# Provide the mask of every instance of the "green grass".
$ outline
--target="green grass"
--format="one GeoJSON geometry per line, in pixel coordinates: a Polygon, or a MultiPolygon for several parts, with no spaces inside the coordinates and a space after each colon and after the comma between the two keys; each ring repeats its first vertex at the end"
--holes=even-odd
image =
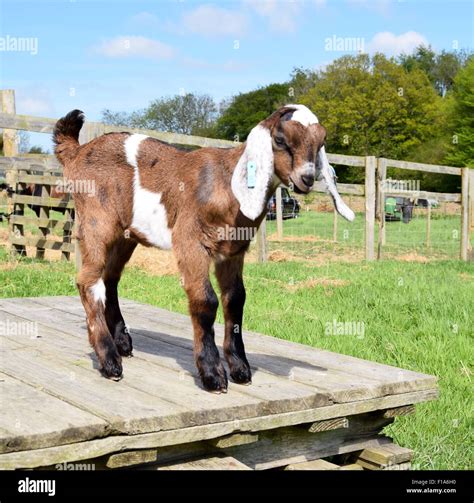
{"type": "MultiPolygon", "coordinates": [[[[414,252],[425,255],[441,258],[458,258],[460,248],[460,215],[446,215],[440,212],[433,214],[431,220],[431,246],[429,251],[426,247],[426,215],[424,209],[417,209],[414,213],[414,218],[407,224],[400,222],[386,222],[386,244],[383,252],[388,255],[396,255],[414,252]]],[[[270,243],[270,250],[278,248],[289,251],[299,256],[304,256],[321,249],[321,246],[328,251],[341,255],[355,249],[363,251],[365,231],[365,217],[363,213],[358,213],[354,222],[350,223],[338,216],[338,244],[333,244],[333,214],[313,211],[302,211],[298,218],[285,220],[283,224],[284,236],[312,237],[316,236],[324,242],[287,242],[283,243],[274,241],[270,243]]],[[[276,234],[276,221],[267,221],[267,235],[276,234]]],[[[378,226],[376,226],[376,241],[378,237],[378,226]]]]}
{"type": "MultiPolygon", "coordinates": [[[[245,328],[309,345],[438,376],[441,393],[439,400],[419,405],[414,416],[400,418],[386,430],[399,444],[415,449],[414,466],[421,469],[472,469],[472,390],[471,373],[474,326],[474,265],[455,261],[438,261],[425,264],[388,261],[374,263],[337,263],[320,267],[305,263],[286,263],[248,264],[245,271],[248,300],[245,312],[245,328]],[[364,322],[365,331],[364,338],[348,335],[325,335],[325,326],[334,320],[341,321],[364,322]],[[338,280],[333,284],[327,281],[325,286],[305,287],[305,282],[312,279],[338,280]]],[[[7,253],[0,247],[0,297],[52,295],[76,295],[73,264],[67,263],[44,263],[29,259],[22,260],[16,268],[3,267],[7,260],[7,253]]],[[[138,269],[129,268],[126,272],[120,287],[122,296],[183,313],[187,311],[187,302],[176,276],[155,277],[138,269]]]]}

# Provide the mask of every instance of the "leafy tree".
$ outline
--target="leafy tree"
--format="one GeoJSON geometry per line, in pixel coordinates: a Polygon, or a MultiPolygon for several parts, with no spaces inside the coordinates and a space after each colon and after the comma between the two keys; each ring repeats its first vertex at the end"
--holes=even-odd
{"type": "Polygon", "coordinates": [[[160,98],[152,102],[146,109],[130,113],[122,112],[114,112],[108,109],[102,111],[102,122],[113,125],[149,129],[186,134],[212,134],[217,114],[217,108],[213,99],[207,95],[196,95],[189,93],[185,95],[178,95],[171,97],[160,98]]]}
{"type": "Polygon", "coordinates": [[[175,132],[185,134],[195,134],[200,131],[206,130],[212,126],[215,120],[217,109],[215,102],[209,95],[195,95],[189,93],[185,95],[178,95],[168,98],[160,98],[151,103],[142,116],[143,122],[146,128],[158,130],[175,132]]]}
{"type": "Polygon", "coordinates": [[[288,84],[271,84],[269,85],[247,93],[241,93],[231,99],[231,101],[223,112],[217,122],[216,131],[218,137],[228,139],[237,139],[244,142],[250,131],[256,124],[264,119],[274,112],[276,108],[292,100],[289,94],[289,88],[288,84]]]}
{"type": "Polygon", "coordinates": [[[393,60],[379,54],[371,58],[365,54],[354,56],[343,56],[332,63],[324,70],[319,72],[317,84],[301,97],[300,101],[310,107],[317,115],[328,131],[327,145],[330,152],[364,155],[372,155],[402,159],[406,159],[412,150],[434,135],[441,120],[438,110],[439,98],[431,86],[427,77],[421,70],[415,69],[409,74],[393,60]]]}
{"type": "Polygon", "coordinates": [[[452,106],[449,121],[450,128],[452,133],[452,145],[446,159],[446,163],[474,168],[474,57],[471,57],[464,68],[458,74],[455,79],[452,94],[452,106]]]}

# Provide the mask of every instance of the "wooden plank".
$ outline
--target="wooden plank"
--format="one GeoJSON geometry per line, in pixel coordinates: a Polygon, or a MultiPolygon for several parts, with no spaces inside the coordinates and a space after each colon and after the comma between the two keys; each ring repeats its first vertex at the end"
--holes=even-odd
{"type": "Polygon", "coordinates": [[[262,263],[267,261],[267,250],[266,227],[266,219],[263,219],[257,231],[256,240],[257,246],[258,262],[262,263]]]}
{"type": "Polygon", "coordinates": [[[55,186],[59,183],[57,182],[64,183],[66,179],[62,176],[52,175],[39,175],[20,172],[14,172],[12,177],[15,184],[16,183],[39,184],[44,185],[55,186]]]}
{"type": "Polygon", "coordinates": [[[391,417],[396,417],[410,415],[414,413],[415,409],[414,405],[407,405],[405,406],[388,409],[384,411],[384,417],[390,418],[391,417]]]}
{"type": "Polygon", "coordinates": [[[328,153],[327,155],[330,163],[338,164],[339,165],[365,167],[365,157],[363,156],[344,155],[338,154],[332,154],[328,153]]]}
{"type": "Polygon", "coordinates": [[[135,465],[149,463],[158,461],[158,454],[156,449],[141,449],[143,450],[128,451],[121,453],[113,454],[109,456],[106,462],[106,467],[112,469],[118,468],[129,467],[135,465]]]}
{"type": "Polygon", "coordinates": [[[469,172],[469,168],[462,168],[462,182],[461,186],[462,188],[461,193],[462,197],[461,208],[461,225],[460,256],[461,260],[466,261],[468,260],[469,238],[469,172]]]}
{"type": "MultiPolygon", "coordinates": [[[[10,128],[6,125],[2,125],[3,133],[3,148],[4,156],[10,157],[18,155],[18,146],[19,142],[17,132],[14,128],[10,128]]],[[[15,94],[14,90],[9,89],[7,90],[0,90],[0,115],[15,114],[15,94]]]]}
{"type": "Polygon", "coordinates": [[[29,246],[39,248],[72,252],[74,252],[74,244],[70,243],[65,243],[61,241],[57,241],[33,236],[29,237],[10,235],[9,239],[10,243],[16,245],[29,246]]]}
{"type": "Polygon", "coordinates": [[[404,161],[397,160],[391,159],[386,159],[388,167],[391,167],[409,170],[420,171],[443,174],[461,175],[461,168],[449,166],[437,165],[404,161]]]}
{"type": "Polygon", "coordinates": [[[374,247],[375,241],[375,188],[376,158],[372,156],[366,156],[365,177],[365,256],[366,260],[371,261],[375,259],[374,247]]]}
{"type": "MultiPolygon", "coordinates": [[[[256,416],[263,413],[278,413],[305,407],[313,407],[329,402],[324,397],[305,387],[272,378],[251,393],[243,393],[240,386],[231,384],[231,392],[223,397],[218,397],[203,390],[197,384],[197,377],[192,358],[186,363],[185,372],[180,364],[176,372],[143,360],[137,355],[133,360],[127,360],[125,367],[125,378],[126,386],[124,392],[131,388],[165,400],[170,406],[175,404],[178,412],[183,409],[187,412],[183,420],[193,424],[201,424],[225,421],[236,416],[240,418],[256,416]],[[273,396],[264,401],[270,387],[273,391],[273,396]],[[196,375],[190,374],[191,369],[196,375]]],[[[40,356],[46,359],[51,358],[76,365],[84,359],[83,365],[88,365],[84,357],[84,349],[87,345],[85,335],[81,338],[66,337],[64,328],[60,331],[53,328],[48,329],[42,325],[42,314],[37,310],[37,320],[41,337],[35,341],[36,360],[40,358],[39,352],[45,352],[40,356]]],[[[173,352],[162,357],[183,358],[173,352]]],[[[88,366],[91,374],[99,376],[97,372],[88,366]]],[[[19,318],[9,313],[10,319],[15,321],[19,318]]],[[[5,300],[1,306],[5,309],[5,300]]],[[[161,361],[157,356],[154,361],[161,361]]],[[[33,344],[27,339],[25,343],[33,344]]]]}
{"type": "MultiPolygon", "coordinates": [[[[127,132],[145,134],[162,140],[169,143],[188,145],[195,145],[205,147],[211,146],[227,148],[238,145],[238,143],[227,140],[221,140],[181,134],[175,133],[168,133],[151,130],[131,128],[119,126],[103,125],[104,132],[127,132]]],[[[57,119],[30,116],[26,115],[15,115],[11,113],[0,113],[0,127],[5,128],[30,131],[34,132],[51,133],[53,132],[57,119]]],[[[94,126],[98,123],[88,123],[94,126]]]]}
{"type": "Polygon", "coordinates": [[[315,433],[337,429],[342,428],[348,428],[349,422],[347,418],[343,417],[341,418],[337,418],[324,421],[318,421],[313,423],[309,425],[302,425],[307,431],[311,433],[315,433]]]}
{"type": "Polygon", "coordinates": [[[30,171],[51,172],[58,173],[58,176],[61,176],[63,172],[63,168],[53,155],[44,155],[37,157],[30,157],[26,155],[22,155],[21,157],[16,156],[4,157],[0,157],[0,167],[4,167],[13,171],[30,171]]]}
{"type": "Polygon", "coordinates": [[[377,175],[376,198],[376,202],[377,206],[376,211],[376,216],[379,226],[377,254],[377,258],[379,261],[382,257],[383,251],[383,247],[385,244],[386,235],[385,214],[385,196],[386,174],[387,169],[386,166],[386,160],[380,157],[377,164],[377,175]]]}
{"type": "Polygon", "coordinates": [[[434,199],[440,202],[461,202],[461,193],[446,193],[423,191],[413,191],[405,190],[401,191],[391,190],[386,190],[385,193],[386,196],[391,196],[395,197],[399,196],[404,197],[410,197],[414,199],[434,199]]]}
{"type": "Polygon", "coordinates": [[[38,449],[68,443],[82,441],[104,436],[108,434],[109,426],[104,420],[51,396],[40,390],[27,385],[3,373],[0,373],[0,402],[1,406],[0,423],[0,453],[30,449],[38,449]]]}
{"type": "Polygon", "coordinates": [[[341,467],[335,464],[322,459],[316,459],[318,460],[307,461],[298,463],[294,463],[286,466],[283,470],[295,471],[306,470],[337,470],[341,467]]]}
{"type": "Polygon", "coordinates": [[[355,464],[351,464],[342,466],[339,467],[339,470],[346,471],[354,471],[352,470],[362,471],[363,469],[363,467],[358,464],[354,463],[355,464]]]}
{"type": "Polygon", "coordinates": [[[300,428],[292,427],[260,432],[258,443],[242,446],[238,446],[227,449],[226,453],[234,457],[251,468],[259,470],[280,467],[295,463],[303,462],[354,451],[379,447],[386,444],[390,440],[378,433],[394,419],[387,419],[380,416],[368,415],[351,416],[349,420],[349,428],[333,430],[314,434],[307,432],[300,428]]]}
{"type": "Polygon", "coordinates": [[[434,399],[439,395],[433,390],[409,393],[363,401],[336,405],[275,415],[269,415],[226,422],[130,436],[124,435],[113,436],[89,441],[40,449],[9,453],[0,455],[0,469],[29,468],[52,465],[59,463],[91,459],[119,451],[130,449],[142,449],[184,444],[213,438],[239,431],[250,431],[257,432],[267,429],[272,429],[344,415],[359,414],[403,405],[409,403],[419,403],[434,399]]]}
{"type": "Polygon", "coordinates": [[[70,220],[59,220],[47,218],[40,218],[31,216],[15,215],[11,215],[9,220],[15,223],[28,224],[37,227],[44,227],[49,229],[53,229],[62,230],[66,228],[72,229],[75,223],[70,220]]]}
{"type": "MultiPolygon", "coordinates": [[[[365,196],[365,186],[361,184],[354,184],[338,183],[337,186],[338,192],[341,194],[361,196],[365,196]]],[[[327,185],[323,182],[316,182],[313,186],[312,191],[320,193],[327,193],[327,185]]]]}
{"type": "Polygon", "coordinates": [[[209,444],[218,449],[223,449],[240,445],[245,445],[257,442],[259,438],[258,434],[252,433],[237,433],[208,441],[209,444]]]}
{"type": "Polygon", "coordinates": [[[231,456],[210,456],[204,458],[172,464],[165,466],[157,466],[156,471],[168,470],[166,471],[175,470],[203,470],[207,471],[211,470],[249,470],[251,469],[231,456]]]}
{"type": "MultiPolygon", "coordinates": [[[[309,347],[305,345],[267,336],[253,332],[244,331],[244,338],[248,352],[265,354],[264,365],[268,367],[274,363],[270,356],[285,356],[286,361],[295,363],[286,373],[292,372],[291,377],[295,380],[300,374],[311,383],[311,375],[324,386],[328,378],[328,370],[338,371],[342,382],[345,378],[360,379],[373,379],[376,385],[380,386],[382,394],[400,393],[425,389],[435,388],[437,379],[433,376],[429,376],[415,372],[357,358],[309,347]]],[[[148,323],[166,323],[166,330],[171,333],[171,323],[179,330],[181,339],[192,340],[192,329],[187,316],[123,299],[121,301],[122,311],[126,319],[137,319],[137,326],[150,326],[148,323]],[[136,318],[137,311],[140,310],[140,318],[136,318]]],[[[53,305],[64,304],[69,310],[75,306],[80,311],[80,305],[76,299],[60,297],[61,301],[56,298],[40,298],[37,302],[53,305]]],[[[216,324],[215,327],[217,344],[222,344],[224,330],[222,324],[216,324]]],[[[358,389],[357,384],[353,384],[354,391],[358,389]]],[[[368,382],[364,380],[364,385],[370,386],[368,382]]],[[[159,338],[161,334],[157,333],[154,337],[159,338]]]]}
{"type": "MultiPolygon", "coordinates": [[[[307,365],[298,360],[291,358],[287,350],[271,352],[267,346],[276,344],[277,340],[262,336],[256,338],[252,335],[247,336],[246,343],[248,355],[254,368],[253,385],[244,389],[243,393],[252,394],[258,393],[260,397],[271,401],[276,399],[278,389],[285,385],[285,393],[295,394],[298,389],[293,383],[300,383],[312,387],[315,393],[324,395],[332,401],[341,402],[371,398],[389,393],[392,389],[404,387],[399,369],[394,374],[391,367],[384,368],[383,379],[391,377],[397,381],[382,382],[373,379],[373,375],[365,377],[360,374],[348,373],[349,365],[336,370],[320,365],[315,358],[307,365]],[[278,387],[273,386],[268,389],[268,396],[261,385],[272,382],[264,378],[267,373],[283,377],[284,385],[280,380],[278,387]],[[252,347],[258,342],[258,348],[252,347]]],[[[146,359],[158,344],[163,348],[163,343],[177,345],[188,352],[187,361],[192,360],[193,337],[189,319],[185,318],[184,323],[174,326],[167,323],[163,316],[159,316],[159,327],[157,323],[157,314],[152,307],[150,316],[146,307],[141,308],[141,315],[137,317],[137,308],[129,309],[123,306],[123,311],[132,327],[132,338],[146,336],[139,339],[141,347],[148,355],[143,355],[146,359]]],[[[82,306],[72,299],[65,298],[64,302],[45,299],[33,299],[33,303],[38,302],[45,305],[55,306],[64,305],[64,309],[70,310],[74,308],[83,321],[82,306]]],[[[216,326],[219,345],[223,338],[221,327],[216,326]]],[[[58,313],[50,318],[55,320],[62,315],[58,313]]],[[[63,322],[71,315],[63,314],[63,322]]],[[[371,364],[360,359],[364,366],[371,364]]],[[[167,359],[165,365],[169,365],[173,362],[167,359]]],[[[302,346],[306,352],[309,348],[302,346]]],[[[412,389],[411,382],[408,390],[412,389]]],[[[282,399],[286,396],[281,394],[282,399]]]]}
{"type": "Polygon", "coordinates": [[[33,205],[44,206],[52,209],[57,208],[74,208],[74,201],[68,195],[61,199],[58,198],[48,197],[31,196],[27,195],[13,194],[12,199],[14,203],[19,203],[33,205]]]}
{"type": "Polygon", "coordinates": [[[413,454],[413,450],[398,446],[397,444],[390,443],[381,447],[364,449],[358,456],[358,459],[381,466],[386,466],[411,461],[413,454]]]}

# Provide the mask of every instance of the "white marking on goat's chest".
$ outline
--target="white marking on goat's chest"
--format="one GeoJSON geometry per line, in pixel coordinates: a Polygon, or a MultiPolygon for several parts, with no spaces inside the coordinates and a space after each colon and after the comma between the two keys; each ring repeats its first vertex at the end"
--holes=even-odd
{"type": "Polygon", "coordinates": [[[133,134],[127,138],[124,145],[127,161],[134,168],[133,197],[133,214],[131,227],[145,237],[151,245],[164,249],[170,249],[172,245],[171,235],[171,231],[168,226],[167,215],[165,207],[161,202],[161,198],[162,194],[149,191],[141,186],[139,170],[137,159],[140,143],[149,136],[138,134],[133,134]]]}

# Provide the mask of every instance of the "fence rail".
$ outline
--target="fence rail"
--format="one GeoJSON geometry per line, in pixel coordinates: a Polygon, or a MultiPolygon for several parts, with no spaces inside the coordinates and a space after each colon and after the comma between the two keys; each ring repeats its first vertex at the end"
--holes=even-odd
{"type": "MultiPolygon", "coordinates": [[[[51,188],[64,179],[62,167],[53,155],[18,154],[17,130],[46,133],[52,133],[57,119],[15,114],[15,93],[11,90],[0,91],[0,127],[3,131],[4,157],[0,157],[0,177],[4,174],[7,180],[17,193],[13,194],[9,202],[9,215],[10,241],[15,253],[25,253],[25,246],[34,246],[37,250],[36,257],[43,257],[45,249],[61,250],[63,258],[68,259],[75,249],[73,236],[74,220],[74,203],[67,193],[63,198],[51,197],[51,188]],[[41,188],[40,195],[20,194],[31,183],[41,188]],[[39,215],[35,218],[24,214],[27,206],[39,206],[39,215]],[[25,226],[33,227],[40,231],[40,236],[25,236],[24,230],[25,226]],[[49,214],[54,209],[65,211],[65,221],[60,220],[49,214]],[[62,232],[61,241],[51,239],[52,230],[62,232]]],[[[338,184],[338,189],[341,194],[364,197],[365,202],[364,243],[366,260],[372,260],[383,257],[386,230],[384,212],[385,196],[401,196],[415,198],[436,199],[440,202],[461,203],[460,248],[459,257],[464,260],[474,259],[474,255],[469,237],[474,228],[474,169],[427,164],[366,156],[341,155],[328,153],[329,161],[334,164],[365,170],[365,184],[338,184]],[[424,191],[390,190],[385,187],[387,168],[393,168],[462,176],[462,193],[436,193],[424,191]],[[378,222],[378,235],[376,243],[376,222],[378,222]]],[[[144,134],[172,144],[206,147],[230,148],[240,144],[232,141],[206,138],[197,136],[112,126],[95,122],[86,122],[81,131],[80,140],[81,144],[105,133],[125,131],[144,134]]],[[[257,235],[257,253],[259,261],[266,261],[268,248],[265,219],[257,235]]],[[[281,189],[276,191],[276,226],[278,239],[282,239],[284,232],[281,189]]],[[[333,241],[337,240],[338,217],[334,212],[333,225],[333,241]]],[[[317,182],[312,190],[316,193],[326,193],[324,184],[317,182]]],[[[430,233],[430,210],[427,225],[427,241],[430,233]]]]}

